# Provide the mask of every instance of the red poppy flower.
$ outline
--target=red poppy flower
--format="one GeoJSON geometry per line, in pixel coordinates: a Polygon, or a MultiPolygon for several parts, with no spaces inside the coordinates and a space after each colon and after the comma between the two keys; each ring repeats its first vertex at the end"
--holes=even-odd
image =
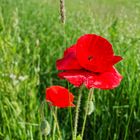
{"type": "Polygon", "coordinates": [[[115,56],[113,51],[112,46],[106,39],[100,36],[93,34],[86,34],[78,39],[77,43],[71,47],[66,50],[62,59],[58,60],[57,59],[56,65],[58,70],[64,70],[64,72],[59,73],[59,77],[67,79],[68,81],[76,86],[81,86],[79,85],[85,84],[87,88],[93,88],[91,87],[105,89],[110,89],[114,88],[118,86],[122,79],[122,77],[117,71],[114,67],[113,65],[119,62],[123,58],[120,56],[115,56]]]}
{"type": "Polygon", "coordinates": [[[74,97],[72,93],[68,91],[69,90],[61,86],[52,86],[46,89],[46,100],[49,102],[51,102],[51,105],[56,106],[61,108],[70,107],[74,107],[75,105],[74,106],[73,101],[74,97]]]}

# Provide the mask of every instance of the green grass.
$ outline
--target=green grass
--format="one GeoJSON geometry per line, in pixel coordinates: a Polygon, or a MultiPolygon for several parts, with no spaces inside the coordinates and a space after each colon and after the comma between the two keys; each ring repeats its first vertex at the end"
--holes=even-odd
{"type": "MultiPolygon", "coordinates": [[[[60,80],[57,76],[58,71],[56,70],[55,63],[56,59],[62,57],[64,49],[76,42],[78,37],[86,33],[95,33],[101,35],[109,40],[113,45],[114,50],[117,55],[120,55],[125,59],[115,66],[123,76],[123,80],[118,88],[111,90],[103,91],[96,89],[94,95],[96,109],[92,115],[88,116],[85,131],[84,140],[140,140],[140,53],[140,28],[139,24],[140,20],[140,4],[139,0],[130,1],[128,0],[76,0],[66,0],[66,23],[64,27],[60,22],[59,9],[59,0],[0,0],[0,140],[37,140],[52,139],[52,133],[48,136],[42,136],[40,128],[40,124],[42,120],[42,116],[41,105],[45,96],[45,88],[51,85],[61,85],[69,88],[75,95],[75,103],[77,99],[78,90],[64,80],[60,80]],[[26,79],[21,80],[24,76],[26,79]]],[[[71,126],[69,109],[58,109],[58,119],[64,140],[71,140],[71,126]]],[[[88,90],[84,88],[82,100],[82,106],[80,110],[78,133],[80,133],[82,125],[85,100],[87,98],[88,90]]],[[[52,130],[54,124],[53,117],[49,107],[46,103],[43,110],[44,116],[49,123],[52,130]]],[[[74,117],[75,108],[72,108],[72,116],[74,117]]],[[[56,140],[58,139],[56,134],[56,140]]]]}

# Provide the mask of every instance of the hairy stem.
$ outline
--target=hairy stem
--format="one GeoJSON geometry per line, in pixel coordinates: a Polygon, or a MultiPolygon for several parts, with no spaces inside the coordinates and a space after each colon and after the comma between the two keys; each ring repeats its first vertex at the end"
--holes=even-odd
{"type": "Polygon", "coordinates": [[[82,128],[81,137],[81,139],[83,139],[85,127],[88,113],[89,107],[89,103],[92,99],[93,95],[93,90],[95,89],[91,88],[89,92],[86,105],[85,112],[84,120],[82,128]]]}
{"type": "Polygon", "coordinates": [[[73,140],[76,140],[77,132],[78,124],[79,112],[81,100],[82,94],[83,85],[80,89],[80,92],[78,96],[77,104],[76,108],[75,121],[74,127],[73,140]]]}
{"type": "Polygon", "coordinates": [[[57,127],[58,132],[60,140],[61,139],[62,140],[62,137],[59,125],[57,118],[57,108],[55,112],[53,112],[53,114],[54,118],[56,127],[57,127]]]}

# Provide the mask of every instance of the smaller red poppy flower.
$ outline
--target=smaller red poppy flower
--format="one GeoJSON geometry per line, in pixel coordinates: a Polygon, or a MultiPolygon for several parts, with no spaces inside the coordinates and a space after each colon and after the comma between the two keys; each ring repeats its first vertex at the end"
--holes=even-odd
{"type": "Polygon", "coordinates": [[[56,106],[62,108],[70,107],[74,107],[75,105],[73,103],[74,97],[72,93],[68,91],[69,90],[61,86],[52,86],[48,88],[46,88],[46,98],[47,102],[50,102],[52,106],[56,106]]]}

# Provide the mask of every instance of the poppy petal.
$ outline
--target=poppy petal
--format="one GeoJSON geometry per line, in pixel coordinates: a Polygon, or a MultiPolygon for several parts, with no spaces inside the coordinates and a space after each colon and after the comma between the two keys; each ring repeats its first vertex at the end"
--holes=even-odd
{"type": "Polygon", "coordinates": [[[71,46],[70,48],[66,49],[66,51],[64,53],[64,57],[63,58],[56,61],[56,66],[58,70],[64,70],[77,69],[81,69],[81,67],[78,62],[76,58],[76,45],[71,46]]]}
{"type": "Polygon", "coordinates": [[[122,77],[117,70],[113,67],[114,68],[112,68],[108,71],[103,73],[92,76],[89,76],[87,79],[85,84],[87,88],[92,88],[92,87],[96,88],[105,89],[112,89],[118,86],[119,86],[120,83],[122,79],[122,77]]]}
{"type": "Polygon", "coordinates": [[[104,72],[108,70],[112,67],[113,52],[112,45],[104,38],[100,36],[93,34],[86,34],[84,35],[78,39],[76,46],[76,54],[78,61],[82,67],[90,71],[95,72],[104,72]]]}
{"type": "Polygon", "coordinates": [[[118,86],[120,83],[122,79],[122,77],[115,68],[111,68],[109,71],[102,73],[96,73],[90,72],[83,70],[79,70],[63,72],[59,73],[59,77],[61,78],[65,78],[66,79],[72,84],[79,87],[80,86],[84,83],[87,88],[92,88],[92,87],[96,88],[105,89],[112,89],[118,86]]]}
{"type": "Polygon", "coordinates": [[[113,59],[113,65],[117,63],[123,59],[121,56],[114,56],[113,59]]]}
{"type": "Polygon", "coordinates": [[[66,88],[59,86],[52,86],[46,89],[46,99],[49,103],[50,101],[52,105],[55,106],[62,108],[69,107],[74,107],[75,105],[73,103],[74,98],[73,94],[66,89],[66,88]]]}
{"type": "Polygon", "coordinates": [[[77,87],[81,86],[84,82],[86,79],[85,75],[85,71],[81,70],[70,70],[65,72],[61,72],[58,74],[59,78],[63,78],[62,79],[64,78],[68,80],[69,82],[77,87]]]}

